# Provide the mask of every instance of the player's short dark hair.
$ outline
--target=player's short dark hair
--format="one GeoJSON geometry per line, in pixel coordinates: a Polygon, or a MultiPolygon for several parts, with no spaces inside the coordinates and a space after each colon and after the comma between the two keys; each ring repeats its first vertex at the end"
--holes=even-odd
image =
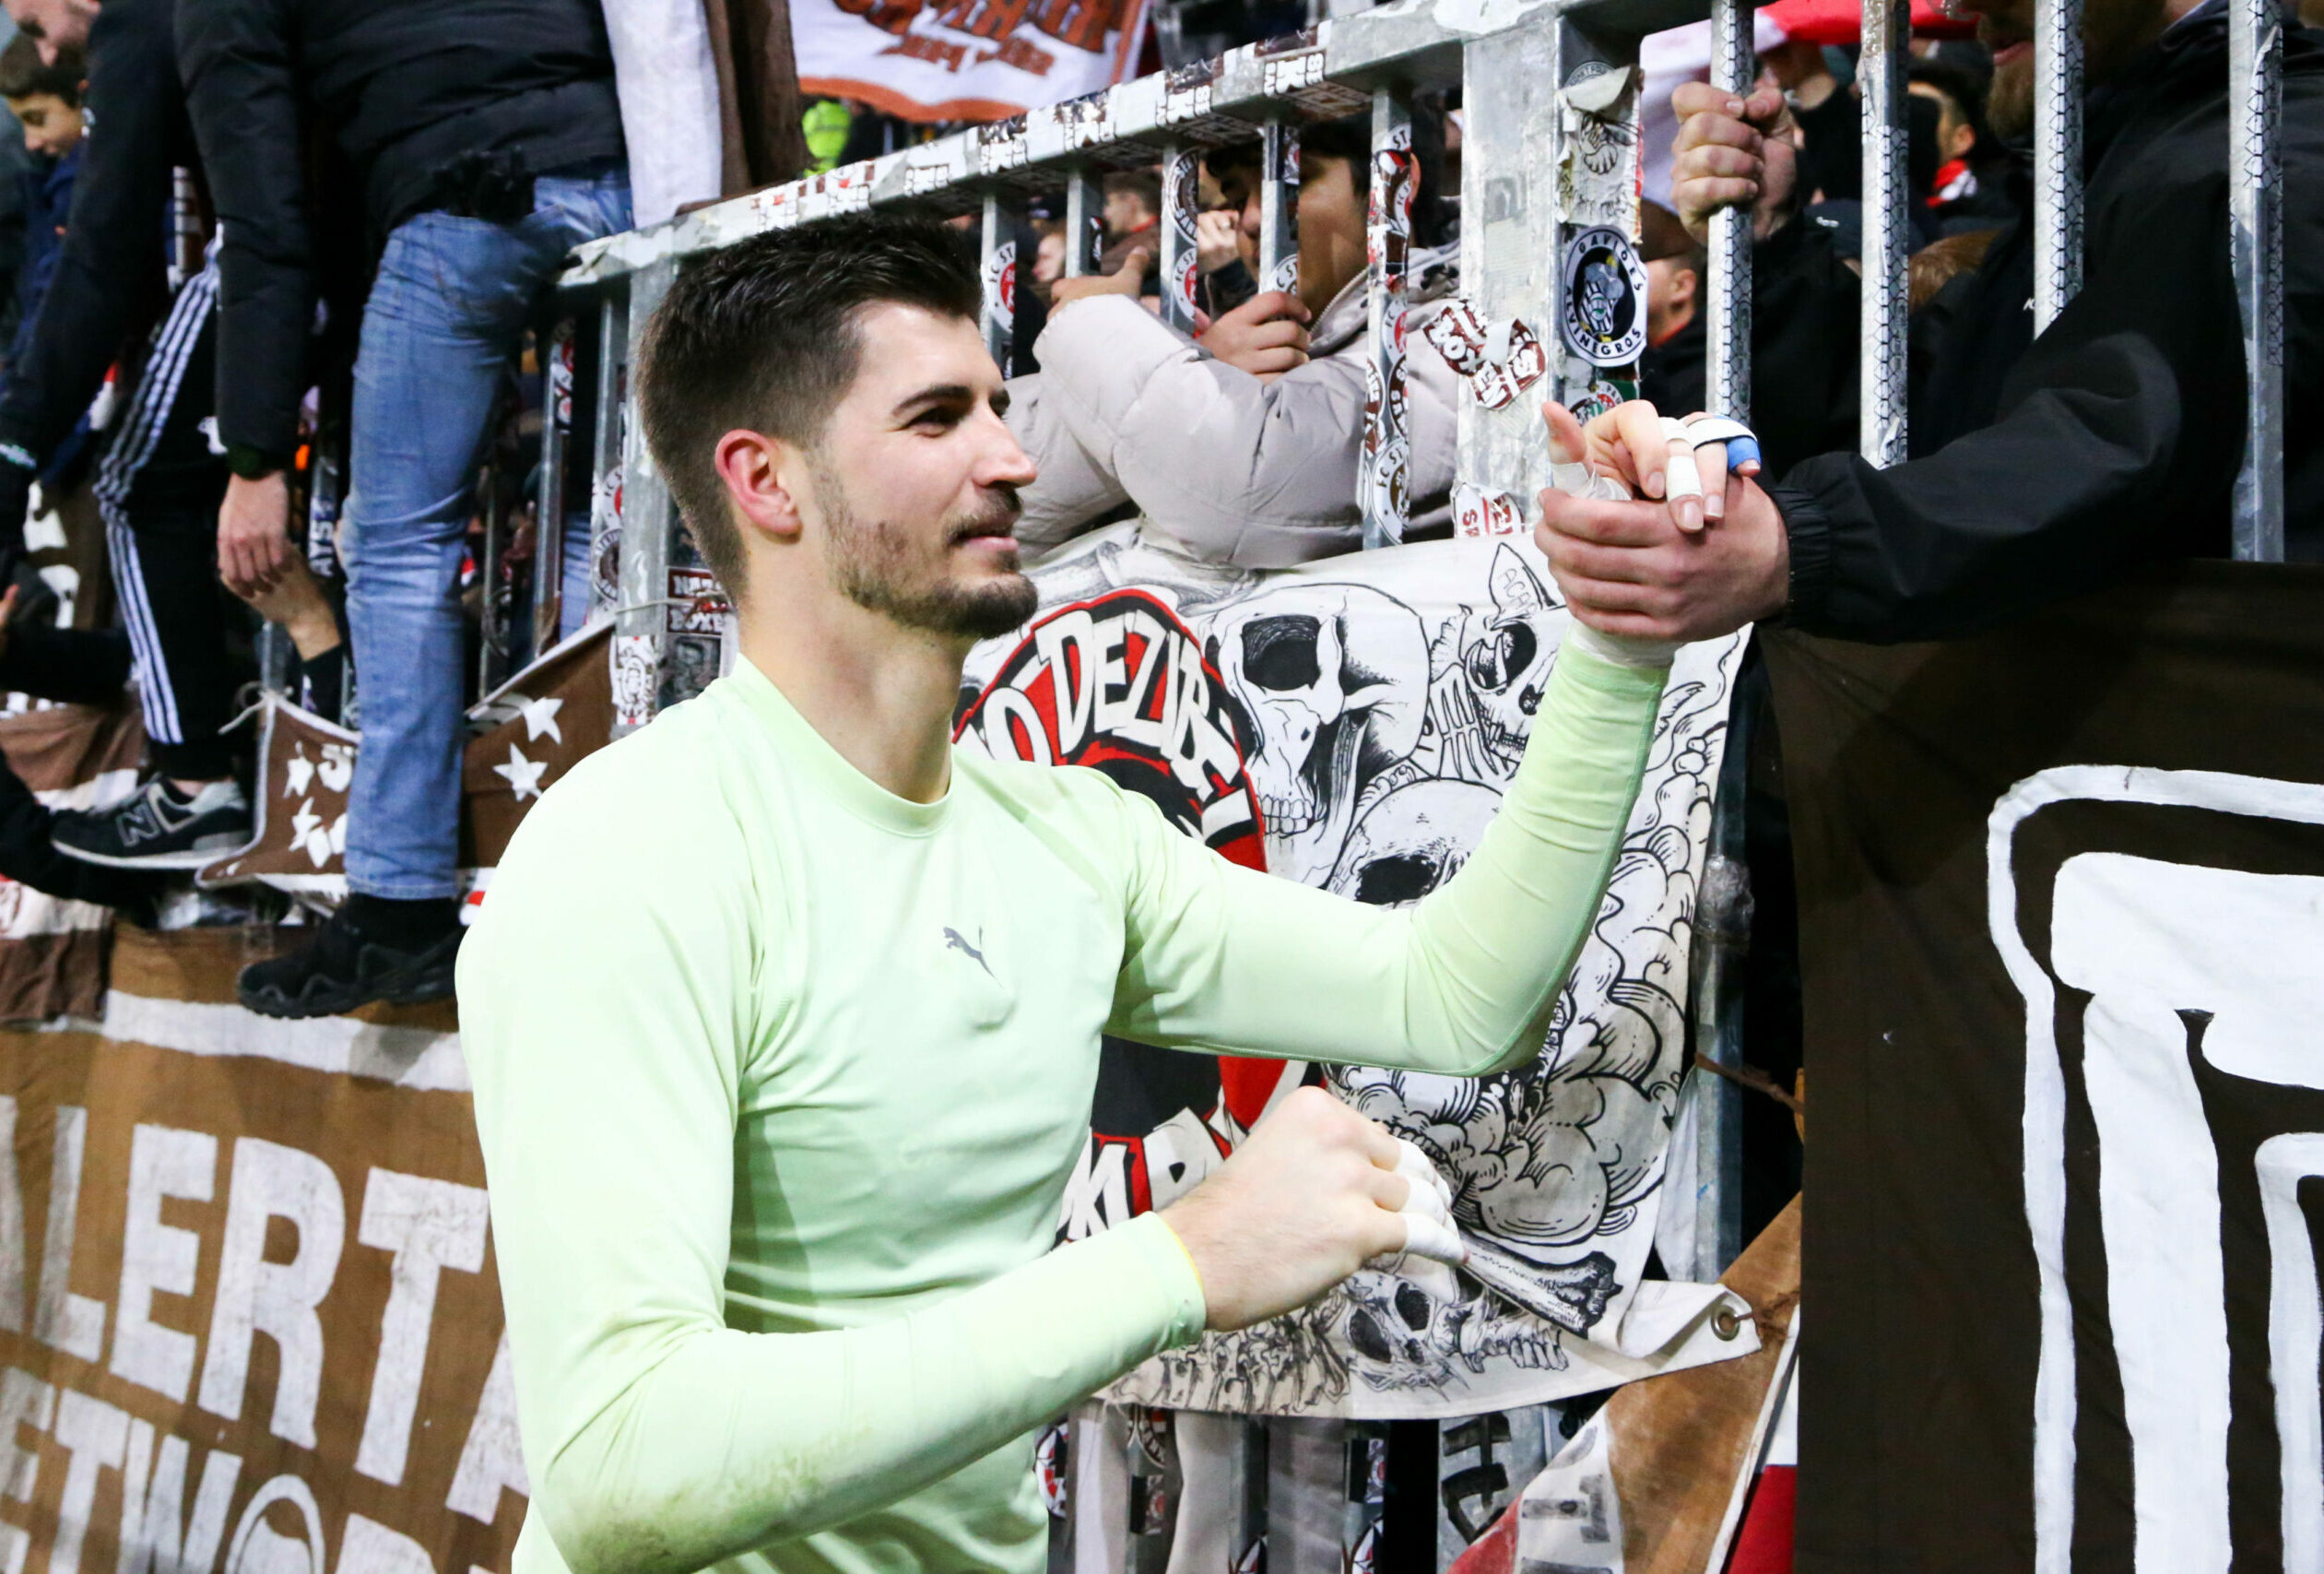
{"type": "Polygon", "coordinates": [[[78,108],[85,68],[79,51],[61,48],[54,65],[42,62],[36,41],[19,32],[0,52],[0,98],[14,100],[40,94],[53,95],[70,107],[78,108]]]}
{"type": "Polygon", "coordinates": [[[868,306],[891,302],[974,322],[982,304],[978,274],[959,236],[943,225],[925,219],[860,214],[767,232],[685,266],[646,330],[639,371],[640,406],[648,446],[700,550],[733,598],[745,593],[742,544],[714,459],[715,444],[727,432],[746,428],[801,446],[814,446],[858,373],[861,352],[860,313],[868,306]]]}

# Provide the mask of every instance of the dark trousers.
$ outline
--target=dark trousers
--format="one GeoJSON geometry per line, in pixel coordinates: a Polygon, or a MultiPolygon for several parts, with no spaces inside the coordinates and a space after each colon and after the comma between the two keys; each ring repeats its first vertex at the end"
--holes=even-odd
{"type": "Polygon", "coordinates": [[[106,527],[120,612],[134,655],[151,758],[164,775],[193,779],[223,777],[232,770],[232,751],[219,731],[232,718],[241,672],[229,656],[229,618],[234,615],[218,581],[216,552],[217,517],[228,474],[206,429],[213,404],[218,279],[215,260],[183,287],[155,334],[127,407],[115,413],[94,488],[106,527]]]}

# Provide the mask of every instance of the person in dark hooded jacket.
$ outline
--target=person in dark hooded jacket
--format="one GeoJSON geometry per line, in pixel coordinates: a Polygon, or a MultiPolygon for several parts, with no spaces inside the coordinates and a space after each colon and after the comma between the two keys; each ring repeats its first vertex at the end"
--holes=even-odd
{"type": "MultiPolygon", "coordinates": [[[[1776,615],[1812,633],[1880,642],[1950,637],[1992,627],[2156,557],[2227,555],[2244,436],[2245,367],[2229,248],[2227,13],[2223,0],[2092,0],[2085,11],[2087,73],[2084,288],[2037,339],[2032,331],[2033,237],[2030,219],[2002,232],[1962,291],[1911,400],[1910,461],[1882,470],[1851,453],[1826,453],[1796,465],[1774,487],[1739,481],[1719,529],[1682,540],[1666,505],[1551,498],[1552,562],[1578,613],[1619,633],[1694,639],[1776,615]]],[[[2282,163],[2287,556],[2324,561],[2324,444],[2299,440],[2324,417],[2324,38],[2286,26],[2279,134],[2282,163]]],[[[1763,229],[1787,203],[1794,176],[1779,97],[1766,91],[1738,101],[1699,84],[1673,95],[1681,117],[1675,192],[1683,219],[1702,233],[1717,207],[1752,202],[1763,229]]],[[[1988,117],[2005,136],[2030,126],[2032,0],[1964,0],[1998,60],[1988,117]]],[[[1818,238],[1799,234],[1798,250],[1812,257],[1818,238]]]]}

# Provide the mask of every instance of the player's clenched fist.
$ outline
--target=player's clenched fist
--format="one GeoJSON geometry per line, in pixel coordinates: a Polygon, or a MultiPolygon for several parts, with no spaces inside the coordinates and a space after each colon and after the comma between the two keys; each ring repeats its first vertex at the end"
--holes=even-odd
{"type": "Polygon", "coordinates": [[[1449,1220],[1444,1186],[1416,1150],[1318,1088],[1303,1088],[1285,1097],[1215,1174],[1162,1215],[1185,1246],[1204,1288],[1209,1329],[1223,1331],[1244,1327],[1304,1305],[1374,1258],[1407,1253],[1450,1263],[1461,1260],[1462,1249],[1449,1220]]]}

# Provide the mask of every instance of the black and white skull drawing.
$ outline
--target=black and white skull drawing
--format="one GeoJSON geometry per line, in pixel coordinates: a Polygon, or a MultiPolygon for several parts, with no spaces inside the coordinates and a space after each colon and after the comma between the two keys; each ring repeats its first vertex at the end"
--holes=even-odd
{"type": "Polygon", "coordinates": [[[1364,786],[1410,753],[1421,737],[1426,708],[1427,640],[1419,615],[1391,596],[1362,586],[1289,586],[1260,593],[1221,612],[1208,632],[1209,652],[1250,727],[1245,757],[1270,839],[1269,869],[1304,882],[1318,883],[1336,860],[1364,786]]]}
{"type": "Polygon", "coordinates": [[[1458,659],[1471,692],[1487,746],[1513,764],[1521,754],[1554,662],[1558,642],[1571,616],[1515,550],[1504,544],[1494,553],[1489,582],[1492,598],[1492,611],[1473,620],[1458,659]]]}
{"type": "Polygon", "coordinates": [[[1418,901],[1451,878],[1466,860],[1499,806],[1500,794],[1470,781],[1424,779],[1394,788],[1367,808],[1344,846],[1327,884],[1332,893],[1371,905],[1397,906],[1418,901]]]}
{"type": "Polygon", "coordinates": [[[1467,1376],[1481,1374],[1497,1358],[1530,1369],[1563,1369],[1569,1362],[1555,1331],[1518,1313],[1489,1291],[1465,1280],[1461,1300],[1433,1297],[1410,1281],[1362,1272],[1343,1284],[1336,1299],[1345,1299],[1344,1337],[1358,1361],[1356,1374],[1374,1389],[1448,1389],[1467,1376]]]}

